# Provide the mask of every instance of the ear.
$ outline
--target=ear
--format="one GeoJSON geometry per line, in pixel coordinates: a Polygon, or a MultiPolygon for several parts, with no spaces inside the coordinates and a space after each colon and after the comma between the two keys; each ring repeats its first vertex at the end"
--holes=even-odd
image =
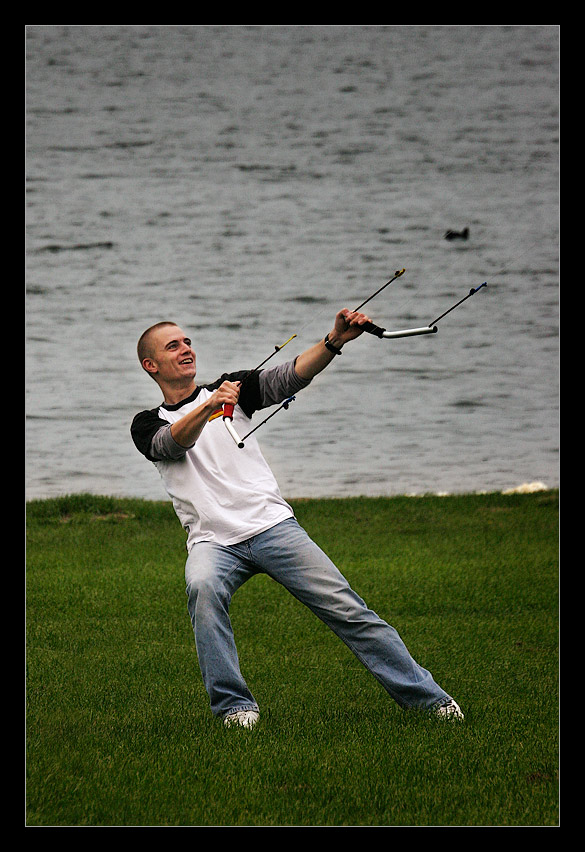
{"type": "Polygon", "coordinates": [[[148,357],[143,359],[142,364],[143,369],[150,374],[154,374],[158,372],[158,368],[156,362],[148,357]]]}

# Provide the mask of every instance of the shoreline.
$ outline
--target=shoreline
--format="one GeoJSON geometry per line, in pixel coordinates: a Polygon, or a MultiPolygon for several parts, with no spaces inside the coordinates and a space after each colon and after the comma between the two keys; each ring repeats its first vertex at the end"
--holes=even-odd
{"type": "MultiPolygon", "coordinates": [[[[464,492],[433,492],[384,495],[365,495],[361,494],[336,496],[332,495],[316,497],[284,497],[290,504],[354,501],[397,501],[407,499],[444,499],[449,498],[460,499],[493,496],[510,496],[559,493],[560,487],[550,487],[539,481],[523,483],[517,486],[503,490],[464,492]]],[[[84,506],[95,509],[96,504],[119,505],[149,505],[172,506],[171,498],[150,498],[101,494],[86,492],[73,492],[57,496],[26,498],[25,503],[26,508],[51,505],[64,507],[68,504],[75,504],[78,511],[83,511],[84,506]]]]}

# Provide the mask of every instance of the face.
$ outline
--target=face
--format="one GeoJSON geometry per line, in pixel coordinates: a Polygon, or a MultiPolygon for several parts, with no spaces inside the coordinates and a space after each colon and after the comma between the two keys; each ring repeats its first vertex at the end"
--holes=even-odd
{"type": "Polygon", "coordinates": [[[191,340],[178,326],[166,326],[154,332],[151,341],[151,357],[144,359],[143,365],[147,371],[155,375],[159,382],[171,384],[185,384],[188,380],[193,380],[196,374],[196,356],[191,344],[191,340]]]}

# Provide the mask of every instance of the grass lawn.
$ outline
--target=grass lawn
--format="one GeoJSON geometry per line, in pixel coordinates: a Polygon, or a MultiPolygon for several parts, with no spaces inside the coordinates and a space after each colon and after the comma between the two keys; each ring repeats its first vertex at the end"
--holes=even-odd
{"type": "Polygon", "coordinates": [[[558,491],[533,493],[292,501],[299,521],[331,557],[365,601],[399,631],[412,654],[461,705],[466,720],[446,722],[398,707],[348,650],[323,624],[267,576],[256,576],[234,595],[231,612],[242,670],[261,707],[261,719],[254,731],[226,729],[211,716],[198,667],[184,588],[185,536],[169,503],[81,495],[27,503],[26,648],[26,825],[42,826],[558,826],[558,491]]]}

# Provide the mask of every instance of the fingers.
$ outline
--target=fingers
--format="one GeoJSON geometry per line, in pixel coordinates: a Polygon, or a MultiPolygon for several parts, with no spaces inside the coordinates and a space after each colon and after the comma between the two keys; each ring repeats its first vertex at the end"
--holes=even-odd
{"type": "Polygon", "coordinates": [[[350,311],[345,308],[342,312],[344,316],[345,321],[348,326],[361,326],[368,322],[372,321],[370,317],[360,312],[354,311],[350,311]]]}
{"type": "Polygon", "coordinates": [[[240,392],[241,382],[234,382],[234,383],[225,380],[215,393],[215,402],[220,405],[227,404],[235,405],[238,401],[240,392]]]}

